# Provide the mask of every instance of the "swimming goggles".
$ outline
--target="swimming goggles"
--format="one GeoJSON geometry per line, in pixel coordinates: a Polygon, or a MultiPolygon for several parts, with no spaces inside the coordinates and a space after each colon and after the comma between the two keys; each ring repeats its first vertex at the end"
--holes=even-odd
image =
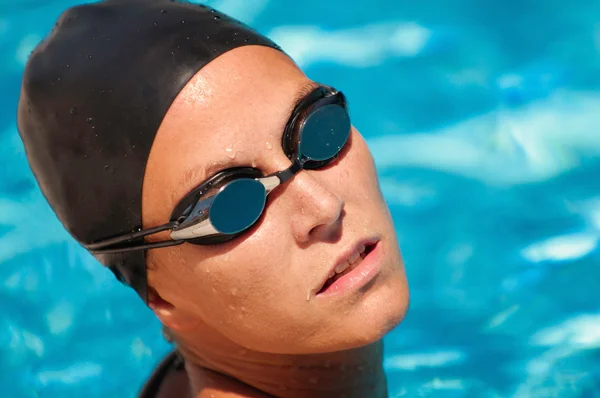
{"type": "Polygon", "coordinates": [[[284,131],[282,145],[284,152],[293,163],[289,168],[266,176],[258,169],[247,167],[232,168],[218,173],[187,194],[176,206],[172,213],[169,223],[101,241],[85,246],[91,253],[119,253],[177,245],[186,242],[198,245],[206,245],[223,243],[239,236],[248,230],[259,220],[265,209],[267,196],[275,189],[289,180],[303,169],[319,169],[329,164],[336,159],[346,144],[350,134],[351,127],[346,98],[341,92],[326,86],[319,86],[302,99],[295,107],[284,131]],[[170,229],[170,240],[150,243],[138,241],[143,237],[170,229]]]}

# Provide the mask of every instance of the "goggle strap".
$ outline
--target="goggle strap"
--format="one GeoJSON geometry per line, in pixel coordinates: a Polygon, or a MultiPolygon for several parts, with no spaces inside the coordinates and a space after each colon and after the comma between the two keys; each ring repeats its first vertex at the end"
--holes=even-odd
{"type": "Polygon", "coordinates": [[[150,235],[175,228],[178,224],[178,222],[170,222],[156,227],[145,229],[135,232],[113,238],[108,239],[97,242],[90,244],[84,245],[85,248],[91,251],[100,251],[100,249],[105,249],[119,244],[126,243],[150,235]]]}
{"type": "Polygon", "coordinates": [[[148,243],[130,246],[109,248],[105,249],[89,250],[90,253],[94,255],[97,254],[113,254],[122,253],[141,250],[146,250],[180,245],[186,242],[183,240],[178,241],[176,240],[170,240],[168,241],[164,241],[148,243]]]}

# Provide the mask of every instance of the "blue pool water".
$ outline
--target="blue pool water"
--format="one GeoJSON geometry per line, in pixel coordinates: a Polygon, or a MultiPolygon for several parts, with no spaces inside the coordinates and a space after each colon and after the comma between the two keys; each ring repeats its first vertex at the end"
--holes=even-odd
{"type": "MultiPolygon", "coordinates": [[[[205,2],[237,17],[278,41],[313,79],[342,88],[349,97],[355,126],[366,136],[376,159],[383,190],[393,213],[412,289],[412,306],[406,321],[386,338],[385,364],[391,397],[600,397],[600,178],[600,1],[433,0],[425,2],[389,0],[307,0],[300,2],[277,0],[215,0],[205,2]]],[[[60,0],[0,0],[0,253],[0,397],[133,397],[150,370],[171,347],[161,338],[159,324],[132,292],[122,287],[65,233],[34,185],[15,126],[15,111],[22,71],[30,50],[51,28],[60,11],[75,2],[60,0]]]]}

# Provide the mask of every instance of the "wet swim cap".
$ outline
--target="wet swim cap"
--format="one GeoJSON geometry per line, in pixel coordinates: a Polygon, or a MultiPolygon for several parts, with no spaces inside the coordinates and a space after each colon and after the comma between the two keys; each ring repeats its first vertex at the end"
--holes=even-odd
{"type": "MultiPolygon", "coordinates": [[[[62,15],[51,33],[32,53],[25,70],[18,110],[18,127],[30,165],[44,195],[62,223],[72,236],[83,245],[142,229],[141,205],[142,185],[146,165],[153,141],[164,116],[177,95],[191,78],[210,61],[234,48],[247,45],[260,45],[280,49],[273,42],[236,20],[205,6],[161,0],[109,0],[103,2],[73,7],[62,15]]],[[[118,278],[135,289],[143,299],[147,300],[145,251],[116,254],[96,254],[97,259],[112,270],[118,278]]]]}

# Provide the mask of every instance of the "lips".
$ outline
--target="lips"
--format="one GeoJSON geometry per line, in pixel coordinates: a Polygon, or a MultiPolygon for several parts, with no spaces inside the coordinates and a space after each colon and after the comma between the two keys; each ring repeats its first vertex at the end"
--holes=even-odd
{"type": "Polygon", "coordinates": [[[316,294],[323,293],[330,286],[338,280],[349,273],[361,264],[364,258],[368,256],[375,246],[376,242],[377,241],[371,240],[361,242],[354,246],[354,248],[349,251],[349,254],[344,254],[332,269],[321,287],[316,294]]]}

